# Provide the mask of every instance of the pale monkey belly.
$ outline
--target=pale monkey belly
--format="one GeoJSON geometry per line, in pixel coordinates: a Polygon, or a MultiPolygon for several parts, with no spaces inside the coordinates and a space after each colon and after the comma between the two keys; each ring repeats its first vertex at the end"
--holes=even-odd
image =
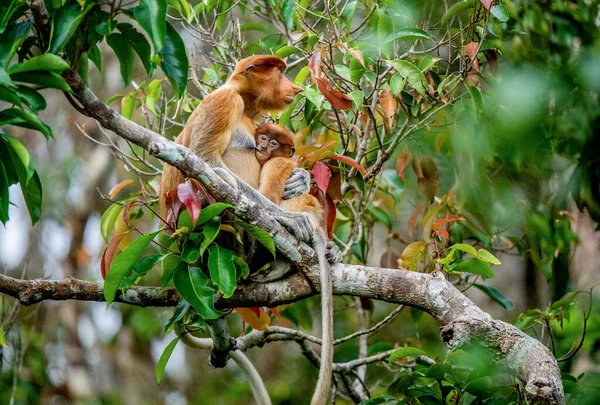
{"type": "Polygon", "coordinates": [[[255,189],[258,189],[260,170],[260,165],[256,159],[255,144],[254,138],[245,128],[238,126],[234,131],[233,135],[223,156],[223,160],[227,168],[255,189]]]}

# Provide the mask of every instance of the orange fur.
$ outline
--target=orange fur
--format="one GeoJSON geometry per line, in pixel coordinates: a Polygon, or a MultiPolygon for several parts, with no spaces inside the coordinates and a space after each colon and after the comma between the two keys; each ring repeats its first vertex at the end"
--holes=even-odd
{"type": "MultiPolygon", "coordinates": [[[[249,147],[240,147],[240,143],[244,145],[250,145],[254,143],[253,135],[257,125],[255,121],[261,118],[261,113],[284,109],[302,89],[294,85],[283,73],[287,64],[279,57],[267,55],[254,55],[239,61],[233,73],[224,86],[208,95],[193,112],[176,142],[191,149],[196,154],[205,160],[210,166],[225,167],[255,188],[258,188],[260,168],[253,149],[249,147]]],[[[184,181],[184,177],[179,170],[169,165],[165,165],[161,181],[159,196],[160,214],[165,219],[167,211],[165,196],[167,192],[176,189],[178,185],[184,181]]]]}

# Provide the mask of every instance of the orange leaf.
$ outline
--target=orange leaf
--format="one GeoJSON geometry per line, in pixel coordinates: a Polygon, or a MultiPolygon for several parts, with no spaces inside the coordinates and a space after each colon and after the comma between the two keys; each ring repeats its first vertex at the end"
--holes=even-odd
{"type": "Polygon", "coordinates": [[[456,215],[450,214],[449,214],[432,222],[432,230],[435,231],[439,230],[442,226],[448,223],[461,220],[465,220],[461,217],[456,215]]]}
{"type": "Polygon", "coordinates": [[[117,235],[116,235],[111,239],[103,253],[101,261],[101,274],[104,280],[106,277],[108,269],[109,270],[118,246],[121,241],[126,234],[122,233],[117,235]]]}
{"type": "Polygon", "coordinates": [[[321,162],[316,162],[313,167],[312,171],[314,176],[315,182],[320,190],[324,193],[326,193],[329,183],[331,171],[327,165],[321,162]]]}
{"type": "Polygon", "coordinates": [[[114,199],[114,198],[122,189],[128,185],[133,183],[135,181],[131,179],[127,179],[127,180],[122,181],[110,189],[109,194],[109,199],[114,199]]]}
{"type": "Polygon", "coordinates": [[[335,160],[336,160],[347,164],[352,167],[356,169],[364,176],[365,176],[367,172],[365,168],[353,159],[349,157],[341,155],[334,155],[329,158],[335,160]]]}
{"type": "Polygon", "coordinates": [[[318,79],[320,76],[320,67],[321,55],[321,51],[319,51],[310,56],[309,63],[308,65],[313,79],[318,79]]]}
{"type": "Polygon", "coordinates": [[[330,167],[331,173],[330,179],[327,190],[327,194],[334,200],[340,201],[343,197],[341,188],[342,184],[341,175],[339,169],[337,168],[334,169],[330,167]]]}
{"type": "Polygon", "coordinates": [[[411,160],[411,153],[408,149],[406,145],[405,147],[400,155],[397,160],[396,165],[396,171],[398,176],[402,182],[405,182],[405,171],[407,167],[411,160]]]}
{"type": "Polygon", "coordinates": [[[420,162],[416,159],[412,160],[414,170],[417,175],[417,180],[419,188],[423,194],[427,197],[430,203],[433,203],[437,192],[439,181],[438,169],[433,160],[426,155],[423,155],[420,162]]]}
{"type": "Polygon", "coordinates": [[[380,93],[379,102],[383,112],[383,120],[386,131],[389,132],[391,128],[397,104],[395,99],[392,95],[389,89],[386,89],[380,93]]]}
{"type": "Polygon", "coordinates": [[[449,237],[449,232],[445,229],[440,229],[436,231],[435,230],[435,234],[440,237],[442,237],[448,239],[449,237]]]}
{"type": "Polygon", "coordinates": [[[477,54],[479,46],[480,45],[476,42],[473,42],[473,41],[464,46],[464,48],[465,52],[469,58],[472,62],[471,69],[471,71],[479,72],[480,70],[479,63],[477,58],[477,54]]]}
{"type": "Polygon", "coordinates": [[[339,91],[332,88],[330,82],[325,78],[317,78],[317,86],[320,91],[335,110],[347,110],[351,109],[352,105],[352,100],[347,96],[343,93],[339,91]]]}
{"type": "Polygon", "coordinates": [[[249,325],[255,330],[264,331],[270,322],[270,318],[264,309],[260,308],[252,307],[254,308],[236,308],[235,311],[237,313],[241,316],[243,321],[249,325]],[[267,320],[265,324],[265,319],[263,313],[265,314],[267,320]]]}
{"type": "Polygon", "coordinates": [[[415,210],[410,217],[407,226],[408,233],[411,238],[419,214],[426,208],[426,204],[423,204],[418,207],[415,210]]]}

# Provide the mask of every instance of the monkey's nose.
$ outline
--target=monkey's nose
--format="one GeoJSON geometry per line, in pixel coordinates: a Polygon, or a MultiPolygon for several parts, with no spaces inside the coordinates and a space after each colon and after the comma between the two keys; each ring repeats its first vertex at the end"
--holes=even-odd
{"type": "Polygon", "coordinates": [[[292,84],[292,89],[295,95],[296,95],[303,91],[303,88],[299,86],[293,85],[292,84]]]}

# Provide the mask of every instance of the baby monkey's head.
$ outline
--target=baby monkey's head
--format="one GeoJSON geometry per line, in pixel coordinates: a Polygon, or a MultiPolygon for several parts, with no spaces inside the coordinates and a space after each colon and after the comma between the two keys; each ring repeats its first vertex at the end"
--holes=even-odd
{"type": "Polygon", "coordinates": [[[256,150],[256,157],[260,164],[262,165],[272,158],[277,157],[291,158],[295,151],[294,140],[292,134],[283,127],[279,125],[268,123],[260,126],[255,130],[256,150]]]}

